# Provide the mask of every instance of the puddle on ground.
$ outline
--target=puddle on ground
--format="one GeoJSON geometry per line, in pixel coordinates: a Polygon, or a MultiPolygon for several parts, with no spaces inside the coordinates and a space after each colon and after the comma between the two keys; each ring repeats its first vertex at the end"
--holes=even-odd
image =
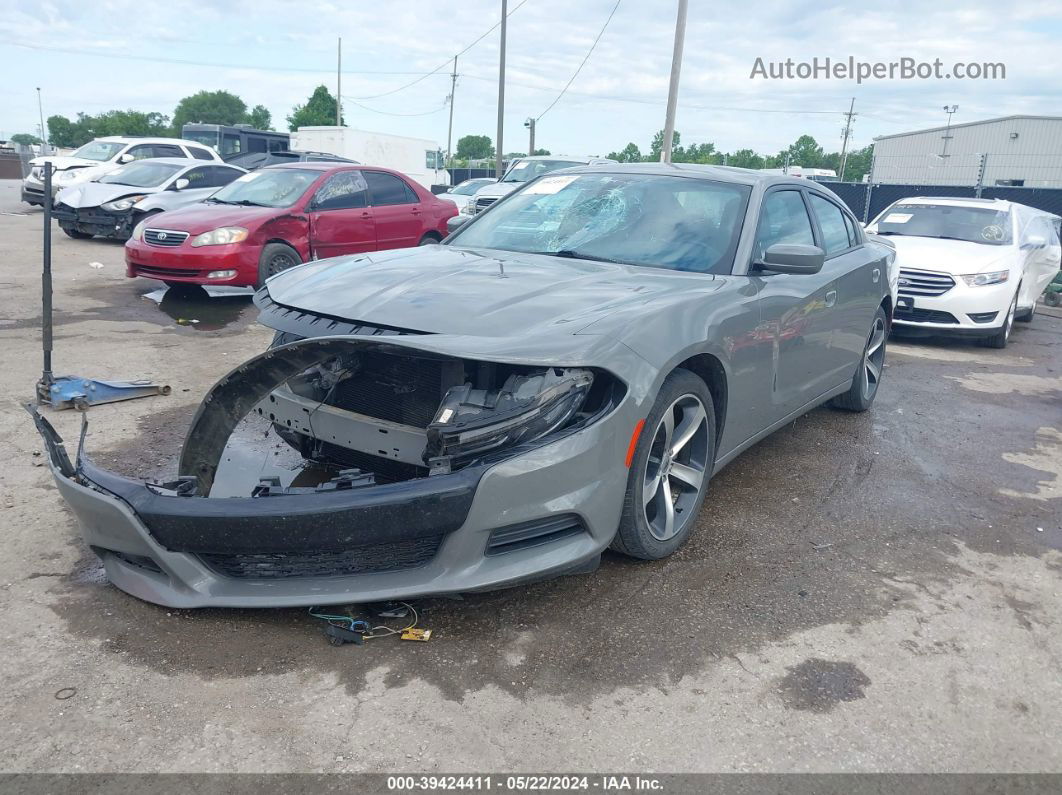
{"type": "Polygon", "coordinates": [[[238,321],[252,306],[251,299],[254,293],[254,288],[190,285],[179,287],[164,287],[145,294],[145,298],[157,304],[160,310],[169,316],[179,325],[186,326],[197,331],[213,331],[222,329],[238,321]]]}
{"type": "Polygon", "coordinates": [[[309,463],[277,434],[268,420],[254,414],[243,420],[231,435],[221,458],[209,496],[213,498],[236,497],[248,497],[263,478],[278,477],[281,487],[298,486],[314,487],[335,477],[337,472],[309,463]]]}

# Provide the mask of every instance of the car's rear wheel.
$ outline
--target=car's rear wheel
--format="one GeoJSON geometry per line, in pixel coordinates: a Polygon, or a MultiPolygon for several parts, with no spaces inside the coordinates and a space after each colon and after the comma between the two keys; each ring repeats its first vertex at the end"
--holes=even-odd
{"type": "Polygon", "coordinates": [[[71,238],[80,240],[85,239],[89,239],[94,236],[90,233],[80,232],[75,228],[63,226],[61,228],[64,233],[71,238]]]}
{"type": "Polygon", "coordinates": [[[258,273],[258,286],[261,287],[267,279],[283,271],[300,264],[301,260],[297,251],[288,245],[281,243],[271,243],[264,246],[260,259],[258,273]]]}
{"type": "Polygon", "coordinates": [[[666,378],[640,433],[631,462],[622,516],[612,547],[619,552],[641,559],[660,559],[675,552],[689,537],[703,502],[713,467],[716,445],[714,403],[705,382],[689,371],[678,369],[666,378]]]}
{"type": "Polygon", "coordinates": [[[866,411],[872,405],[877,393],[884,370],[888,330],[888,320],[884,307],[879,307],[875,315],[859,366],[849,390],[833,399],[830,404],[836,408],[857,412],[866,411]]]}
{"type": "Polygon", "coordinates": [[[982,346],[997,349],[1002,349],[1007,346],[1014,322],[1017,309],[1018,291],[1016,291],[1014,298],[1010,305],[1003,323],[999,330],[991,336],[983,338],[979,341],[982,346]]]}

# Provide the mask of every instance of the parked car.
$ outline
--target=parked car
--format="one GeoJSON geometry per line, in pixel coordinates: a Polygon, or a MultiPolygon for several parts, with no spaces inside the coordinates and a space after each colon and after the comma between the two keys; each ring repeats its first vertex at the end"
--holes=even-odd
{"type": "Polygon", "coordinates": [[[628,164],[573,169],[533,181],[485,214],[452,218],[453,234],[441,245],[317,261],[274,275],[256,295],[261,322],[277,331],[273,347],[232,370],[207,394],[194,419],[173,482],[150,485],[103,470],[82,454],[71,463],[45,418],[36,418],[56,481],[114,584],[145,600],[176,607],[305,605],[376,601],[495,588],[593,568],[608,546],[639,559],[671,555],[691,536],[712,475],[762,438],[824,402],[852,412],[868,410],[881,386],[890,312],[884,247],[867,245],[862,229],[833,193],[807,180],[696,165],[628,164]],[[231,480],[214,490],[228,437],[249,413],[279,431],[320,474],[317,484],[291,485],[295,472],[248,481],[237,497],[231,480]]]}
{"type": "Polygon", "coordinates": [[[511,163],[500,181],[482,188],[476,193],[475,201],[467,204],[461,211],[467,214],[475,215],[524,184],[545,174],[561,169],[569,168],[581,165],[608,164],[616,162],[605,158],[577,158],[554,156],[534,156],[514,159],[511,163]]]}
{"type": "Polygon", "coordinates": [[[349,163],[357,164],[357,161],[322,152],[292,151],[259,152],[251,152],[233,155],[225,158],[225,162],[245,169],[249,171],[271,165],[293,162],[316,162],[349,163]]]}
{"type": "Polygon", "coordinates": [[[199,202],[247,172],[243,169],[221,163],[211,164],[185,158],[158,158],[132,162],[95,181],[62,190],[56,198],[52,216],[67,235],[78,240],[98,236],[126,240],[139,222],[159,213],[199,202]]]}
{"type": "Polygon", "coordinates": [[[52,176],[52,186],[53,196],[63,189],[91,181],[135,160],[154,158],[189,158],[220,162],[221,158],[213,149],[182,139],[122,137],[114,136],[95,139],[81,147],[69,156],[48,156],[33,158],[30,162],[31,169],[22,186],[21,200],[31,205],[42,206],[44,197],[43,164],[50,162],[55,170],[52,176]]]}
{"type": "Polygon", "coordinates": [[[866,228],[869,233],[888,238],[896,248],[899,271],[898,296],[894,319],[896,332],[926,335],[963,335],[992,348],[1006,347],[1015,321],[1031,321],[1038,297],[1060,268],[1062,253],[1059,237],[1059,217],[1012,201],[943,197],[913,197],[900,200],[887,208],[866,228]]]}
{"type": "Polygon", "coordinates": [[[138,224],[126,245],[127,275],[160,279],[169,284],[185,283],[242,286],[261,285],[268,277],[303,262],[341,255],[437,243],[446,235],[446,220],[457,213],[453,204],[439,199],[417,183],[394,171],[376,168],[305,162],[272,166],[248,173],[212,195],[204,203],[166,213],[138,224]]]}
{"type": "Polygon", "coordinates": [[[495,184],[498,180],[491,178],[475,178],[466,180],[450,189],[444,193],[438,194],[440,198],[453,202],[457,206],[459,211],[463,210],[474,198],[477,192],[482,188],[488,185],[495,184]]]}

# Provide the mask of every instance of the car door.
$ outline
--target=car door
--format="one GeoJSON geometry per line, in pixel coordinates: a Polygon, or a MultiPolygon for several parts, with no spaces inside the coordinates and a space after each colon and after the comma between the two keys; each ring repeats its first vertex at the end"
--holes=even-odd
{"type": "Polygon", "coordinates": [[[309,206],[311,254],[316,259],[377,250],[377,244],[374,209],[368,206],[368,191],[365,179],[358,170],[347,170],[335,173],[328,177],[315,193],[309,206]]]}
{"type": "Polygon", "coordinates": [[[406,182],[395,175],[378,171],[364,170],[364,175],[368,185],[376,229],[376,245],[379,250],[417,246],[425,229],[424,216],[418,196],[406,182]]]}
{"type": "MultiPolygon", "coordinates": [[[[817,274],[784,274],[761,270],[756,274],[760,323],[757,331],[761,344],[771,343],[772,348],[771,409],[772,419],[776,421],[800,409],[833,386],[835,369],[830,350],[837,292],[835,269],[826,265],[817,274]]],[[[804,190],[796,187],[782,186],[768,191],[762,202],[753,251],[753,263],[760,261],[768,248],[777,243],[821,245],[810,212],[804,190]]]]}
{"type": "Polygon", "coordinates": [[[884,253],[877,254],[868,246],[857,224],[840,202],[813,190],[807,190],[809,204],[819,235],[820,245],[827,252],[823,270],[832,277],[832,290],[835,294],[831,313],[830,334],[826,353],[833,386],[850,381],[863,355],[874,314],[888,288],[887,262],[884,253]]]}

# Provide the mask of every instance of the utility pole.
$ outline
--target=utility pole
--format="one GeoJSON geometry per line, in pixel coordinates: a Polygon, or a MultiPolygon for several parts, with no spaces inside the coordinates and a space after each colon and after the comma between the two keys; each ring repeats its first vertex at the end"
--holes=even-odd
{"type": "Polygon", "coordinates": [[[500,49],[498,94],[496,149],[496,179],[501,180],[503,173],[503,146],[504,112],[505,68],[506,44],[507,0],[501,0],[500,49]]]}
{"type": "Polygon", "coordinates": [[[448,133],[446,157],[446,167],[452,166],[451,146],[452,142],[452,132],[455,94],[457,74],[457,62],[458,56],[455,55],[451,77],[451,93],[449,97],[449,114],[448,133]]]}
{"type": "Polygon", "coordinates": [[[47,139],[47,130],[44,123],[41,95],[41,91],[40,87],[37,87],[38,101],[40,120],[42,148],[41,154],[47,154],[47,149],[49,146],[47,139]]]}
{"type": "Polygon", "coordinates": [[[337,44],[337,85],[336,108],[336,126],[341,128],[342,124],[341,102],[342,104],[341,89],[341,64],[342,52],[341,37],[339,37],[337,44]]]}
{"type": "Polygon", "coordinates": [[[673,59],[671,72],[663,141],[660,157],[661,162],[670,163],[671,159],[677,103],[686,21],[688,0],[679,0],[674,42],[673,59]]]}
{"type": "Polygon", "coordinates": [[[943,110],[947,113],[947,123],[945,133],[942,137],[943,143],[941,158],[947,158],[947,154],[948,142],[951,138],[950,133],[950,127],[952,116],[958,109],[958,105],[954,105],[947,106],[943,106],[943,110]]]}
{"type": "Polygon", "coordinates": [[[846,114],[846,124],[844,129],[842,146],[840,158],[840,168],[839,181],[843,182],[846,164],[847,152],[847,147],[851,131],[852,119],[854,115],[854,96],[850,104],[850,108],[846,114]]]}
{"type": "Polygon", "coordinates": [[[536,119],[530,116],[525,122],[525,127],[528,127],[529,131],[529,143],[528,156],[533,156],[535,151],[535,133],[536,119]]]}

